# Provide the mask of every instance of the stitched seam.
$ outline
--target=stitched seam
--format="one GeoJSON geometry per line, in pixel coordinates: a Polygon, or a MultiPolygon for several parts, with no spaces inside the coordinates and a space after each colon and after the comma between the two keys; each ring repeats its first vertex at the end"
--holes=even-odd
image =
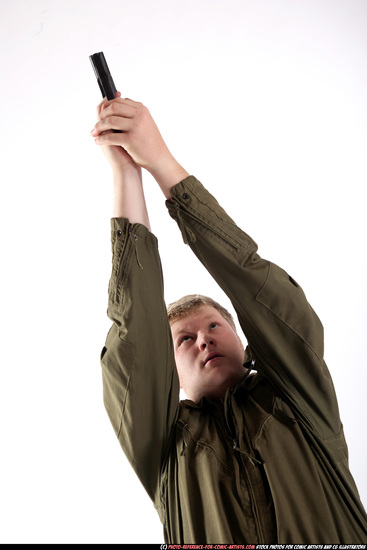
{"type": "Polygon", "coordinates": [[[193,443],[197,446],[207,449],[216,459],[220,465],[221,466],[228,472],[234,470],[224,462],[223,461],[217,453],[214,448],[209,445],[206,443],[201,439],[197,440],[191,433],[188,428],[187,425],[182,425],[179,421],[179,424],[183,432],[184,430],[186,434],[187,434],[193,443]]]}
{"type": "MultiPolygon", "coordinates": [[[[228,242],[232,246],[237,250],[244,249],[248,249],[249,245],[238,238],[234,235],[227,232],[212,223],[210,218],[198,212],[193,208],[188,205],[185,205],[185,209],[181,210],[183,215],[187,214],[191,218],[207,227],[214,233],[218,235],[228,242]]],[[[221,220],[226,223],[226,220],[221,220]]]]}

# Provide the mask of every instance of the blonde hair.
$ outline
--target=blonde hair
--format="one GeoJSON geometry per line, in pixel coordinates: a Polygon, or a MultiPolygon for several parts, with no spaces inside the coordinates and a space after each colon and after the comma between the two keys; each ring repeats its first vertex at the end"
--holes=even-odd
{"type": "Polygon", "coordinates": [[[199,294],[192,295],[187,295],[168,305],[167,309],[168,319],[170,325],[177,320],[187,317],[187,316],[205,306],[210,306],[215,308],[231,326],[236,333],[237,333],[234,321],[232,316],[226,309],[213,299],[199,294]]]}

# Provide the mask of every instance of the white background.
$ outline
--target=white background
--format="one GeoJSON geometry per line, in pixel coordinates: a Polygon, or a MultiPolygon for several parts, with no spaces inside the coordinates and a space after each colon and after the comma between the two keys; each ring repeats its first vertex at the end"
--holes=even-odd
{"type": "MultiPolygon", "coordinates": [[[[361,0],[1,0],[1,199],[0,203],[1,267],[0,491],[1,543],[163,543],[161,525],[156,511],[123,455],[103,407],[99,357],[110,323],[106,315],[108,281],[110,273],[110,217],[112,213],[111,173],[107,162],[89,134],[95,122],[95,108],[101,97],[88,56],[103,50],[118,88],[124,96],[146,103],[171,150],[181,164],[207,186],[238,224],[256,240],[261,255],[281,265],[300,283],[325,326],[325,357],[334,379],[350,453],[350,464],[365,505],[367,501],[366,450],[366,252],[367,50],[367,1],[361,0]]],[[[153,232],[158,236],[164,270],[167,302],[196,291],[210,295],[228,306],[228,302],[185,245],[164,204],[164,197],[148,174],[144,179],[153,232]]]]}

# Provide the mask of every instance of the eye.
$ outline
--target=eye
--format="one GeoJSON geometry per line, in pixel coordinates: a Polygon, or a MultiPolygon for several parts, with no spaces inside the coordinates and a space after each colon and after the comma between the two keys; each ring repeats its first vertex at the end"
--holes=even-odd
{"type": "Polygon", "coordinates": [[[212,329],[213,329],[219,326],[218,323],[213,322],[213,323],[210,324],[209,328],[212,329]]]}
{"type": "Polygon", "coordinates": [[[191,336],[187,335],[184,336],[180,339],[179,344],[180,345],[187,341],[191,339],[191,336]]]}

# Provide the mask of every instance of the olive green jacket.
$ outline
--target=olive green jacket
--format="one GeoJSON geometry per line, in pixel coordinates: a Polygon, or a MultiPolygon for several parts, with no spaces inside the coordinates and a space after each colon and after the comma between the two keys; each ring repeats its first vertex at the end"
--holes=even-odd
{"type": "Polygon", "coordinates": [[[204,398],[198,403],[179,400],[179,384],[164,300],[163,282],[157,240],[142,224],[131,225],[127,219],[112,219],[112,273],[109,286],[108,315],[113,322],[101,355],[105,407],[122,448],[159,513],[166,542],[207,544],[304,543],[367,543],[367,518],[348,465],[348,454],[332,380],[323,358],[323,328],[300,287],[285,271],[258,256],[255,242],[239,229],[202,185],[191,175],[172,189],[172,200],[166,202],[170,215],[177,221],[184,239],[231,300],[249,345],[246,353],[243,379],[227,393],[222,404],[204,398]]]}

